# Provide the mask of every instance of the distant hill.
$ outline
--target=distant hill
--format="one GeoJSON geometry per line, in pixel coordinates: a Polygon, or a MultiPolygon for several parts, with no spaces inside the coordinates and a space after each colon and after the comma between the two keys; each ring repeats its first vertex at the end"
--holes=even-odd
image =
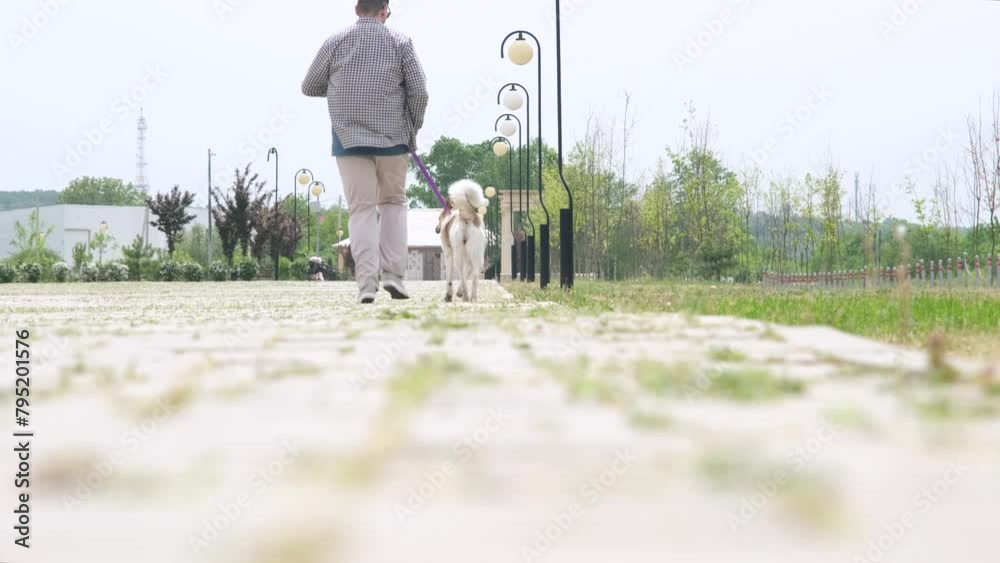
{"type": "Polygon", "coordinates": [[[57,204],[60,192],[49,190],[37,190],[35,191],[0,191],[0,211],[29,208],[39,206],[47,206],[57,204]]]}

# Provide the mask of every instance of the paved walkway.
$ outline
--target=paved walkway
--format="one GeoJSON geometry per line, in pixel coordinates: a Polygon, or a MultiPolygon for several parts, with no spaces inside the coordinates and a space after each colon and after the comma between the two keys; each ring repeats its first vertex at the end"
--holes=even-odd
{"type": "MultiPolygon", "coordinates": [[[[996,507],[1000,494],[1000,397],[977,382],[981,367],[959,363],[969,383],[933,385],[923,355],[820,328],[792,329],[733,319],[660,315],[581,317],[559,307],[518,303],[496,285],[485,286],[483,304],[445,306],[441,284],[413,284],[416,300],[364,308],[354,304],[351,284],[234,284],[0,286],[4,333],[30,327],[36,362],[33,384],[33,549],[0,552],[14,562],[176,563],[194,561],[233,563],[419,562],[446,563],[541,561],[557,563],[699,561],[971,563],[996,561],[996,507]]],[[[4,380],[5,405],[13,404],[12,377],[4,380]]],[[[8,507],[15,495],[7,477],[2,499],[8,507]]]]}

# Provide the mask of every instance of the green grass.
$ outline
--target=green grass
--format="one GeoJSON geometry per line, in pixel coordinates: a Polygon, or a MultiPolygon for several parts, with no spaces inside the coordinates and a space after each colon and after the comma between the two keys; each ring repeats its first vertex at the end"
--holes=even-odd
{"type": "Polygon", "coordinates": [[[722,348],[712,349],[709,353],[710,359],[720,362],[730,362],[737,363],[746,361],[746,355],[736,349],[728,348],[722,348]]]}
{"type": "Polygon", "coordinates": [[[542,290],[526,284],[509,284],[505,287],[521,300],[554,302],[584,313],[618,312],[623,313],[671,313],[731,316],[787,325],[825,325],[850,333],[894,343],[923,346],[934,331],[942,330],[947,336],[951,349],[967,355],[980,356],[995,355],[1000,348],[1000,290],[914,290],[907,296],[892,290],[865,291],[861,290],[826,291],[698,284],[685,285],[659,281],[603,282],[580,281],[571,293],[556,289],[542,290]]]}

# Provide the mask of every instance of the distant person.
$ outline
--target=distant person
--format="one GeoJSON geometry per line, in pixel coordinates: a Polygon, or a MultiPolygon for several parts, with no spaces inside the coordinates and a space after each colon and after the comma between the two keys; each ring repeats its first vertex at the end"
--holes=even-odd
{"type": "Polygon", "coordinates": [[[383,288],[395,299],[410,299],[403,282],[408,262],[406,182],[410,152],[416,150],[416,136],[423,125],[428,99],[425,75],[410,39],[386,27],[385,23],[391,14],[388,0],[357,0],[356,13],[359,18],[355,24],[325,42],[303,82],[302,91],[308,97],[327,97],[333,133],[333,154],[336,158],[350,212],[350,242],[359,290],[359,303],[374,303],[381,271],[383,288]]]}

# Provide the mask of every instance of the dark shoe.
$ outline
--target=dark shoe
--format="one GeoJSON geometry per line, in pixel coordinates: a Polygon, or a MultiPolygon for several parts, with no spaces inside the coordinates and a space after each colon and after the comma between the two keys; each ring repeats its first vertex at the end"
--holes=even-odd
{"type": "Polygon", "coordinates": [[[383,281],[382,286],[390,295],[393,300],[409,300],[410,296],[407,291],[401,279],[388,278],[383,281]]]}

